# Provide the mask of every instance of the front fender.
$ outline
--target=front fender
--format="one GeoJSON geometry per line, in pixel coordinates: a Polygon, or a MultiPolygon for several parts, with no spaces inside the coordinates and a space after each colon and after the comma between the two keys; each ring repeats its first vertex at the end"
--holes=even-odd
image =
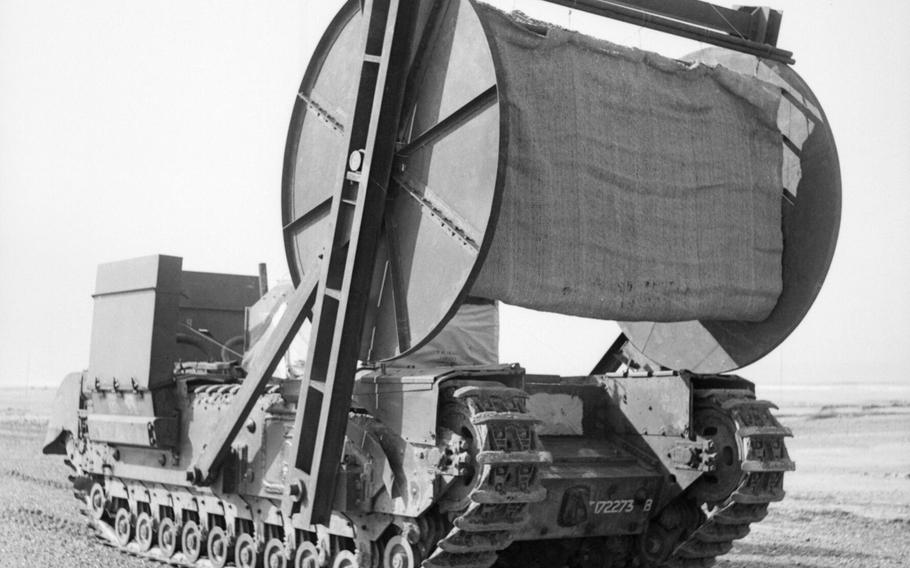
{"type": "Polygon", "coordinates": [[[66,454],[65,432],[73,433],[78,432],[78,412],[80,408],[80,401],[82,386],[82,373],[71,373],[64,378],[56,394],[52,407],[43,449],[43,454],[66,454]]]}

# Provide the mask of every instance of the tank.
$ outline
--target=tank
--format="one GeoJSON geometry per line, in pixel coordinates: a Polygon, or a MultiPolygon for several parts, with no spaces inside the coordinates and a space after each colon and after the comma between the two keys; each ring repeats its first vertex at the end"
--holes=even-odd
{"type": "Polygon", "coordinates": [[[295,288],[266,292],[258,277],[182,271],[181,258],[158,255],[98,267],[89,368],[63,379],[44,451],[66,456],[78,501],[99,538],[129,553],[180,566],[381,568],[527,566],[710,566],[784,497],[783,476],[794,468],[784,442],[792,434],[773,417],[774,404],[756,398],[753,384],[732,372],[766,355],[800,323],[821,287],[836,244],[840,205],[840,180],[834,139],[818,100],[790,66],[772,58],[713,48],[694,53],[683,63],[619,47],[464,0],[400,7],[395,3],[347,2],[321,39],[297,93],[285,154],[282,200],[285,244],[295,288]],[[500,364],[496,351],[496,301],[620,321],[623,332],[588,376],[533,375],[516,363],[500,364]],[[703,244],[696,256],[672,247],[690,240],[703,244]],[[673,198],[666,216],[649,205],[673,198]],[[684,159],[674,152],[698,146],[684,159]],[[309,338],[298,330],[310,319],[309,338]]]}

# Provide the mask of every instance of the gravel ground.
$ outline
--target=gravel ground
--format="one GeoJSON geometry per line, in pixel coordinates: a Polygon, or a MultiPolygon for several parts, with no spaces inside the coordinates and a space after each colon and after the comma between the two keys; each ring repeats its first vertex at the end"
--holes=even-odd
{"type": "Polygon", "coordinates": [[[864,405],[831,405],[808,413],[781,416],[781,421],[793,430],[794,436],[787,444],[798,470],[785,478],[786,500],[772,506],[770,514],[718,564],[718,568],[773,568],[797,566],[811,567],[904,568],[910,565],[910,401],[889,401],[864,405]]]}
{"type": "MultiPolygon", "coordinates": [[[[788,444],[799,469],[785,480],[788,498],[772,507],[770,515],[717,564],[718,568],[834,567],[903,568],[910,565],[910,401],[860,406],[831,406],[781,415],[782,421],[793,429],[796,436],[788,444]]],[[[128,568],[162,566],[121,554],[92,540],[67,483],[68,471],[59,456],[41,456],[46,408],[53,396],[53,391],[17,391],[0,389],[0,508],[0,566],[70,566],[128,568]]]]}
{"type": "Polygon", "coordinates": [[[15,421],[5,417],[0,423],[0,455],[4,456],[0,464],[0,565],[11,567],[55,567],[72,566],[106,568],[133,568],[161,565],[136,560],[95,542],[78,510],[67,476],[69,471],[62,462],[61,456],[42,456],[40,451],[44,436],[44,421],[31,420],[15,421]]]}

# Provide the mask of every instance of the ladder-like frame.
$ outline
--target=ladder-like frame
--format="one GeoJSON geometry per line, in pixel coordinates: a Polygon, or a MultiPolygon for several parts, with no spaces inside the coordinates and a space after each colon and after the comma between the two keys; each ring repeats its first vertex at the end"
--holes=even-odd
{"type": "Polygon", "coordinates": [[[232,442],[304,319],[312,312],[312,330],[305,372],[302,378],[290,455],[295,456],[284,501],[288,512],[302,512],[304,524],[327,522],[331,511],[337,472],[340,463],[361,339],[391,169],[407,67],[407,43],[411,35],[417,4],[415,0],[367,0],[362,10],[366,17],[359,85],[351,127],[347,129],[348,151],[342,183],[335,191],[331,206],[332,242],[325,252],[318,281],[309,274],[293,293],[282,318],[250,372],[225,419],[187,475],[195,484],[211,483],[228,454],[232,442]]]}
{"type": "Polygon", "coordinates": [[[289,475],[289,492],[285,502],[294,512],[301,510],[304,524],[327,522],[331,512],[338,469],[341,459],[361,341],[394,153],[406,77],[408,40],[411,36],[416,3],[411,0],[367,0],[363,13],[368,17],[358,91],[349,137],[348,156],[344,181],[332,202],[333,236],[331,249],[325,253],[313,321],[313,331],[295,419],[290,455],[296,457],[289,475]]]}

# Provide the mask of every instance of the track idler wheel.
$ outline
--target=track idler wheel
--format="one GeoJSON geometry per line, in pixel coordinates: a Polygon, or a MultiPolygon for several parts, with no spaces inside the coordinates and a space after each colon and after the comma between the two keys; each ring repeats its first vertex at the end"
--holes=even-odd
{"type": "Polygon", "coordinates": [[[192,563],[197,561],[202,555],[204,551],[205,539],[203,532],[199,524],[191,520],[185,523],[181,535],[181,542],[182,550],[188,562],[192,563]]]}
{"type": "Polygon", "coordinates": [[[158,532],[158,540],[159,546],[164,557],[170,558],[177,552],[179,543],[178,528],[174,520],[168,517],[164,517],[159,523],[158,532]]]}
{"type": "Polygon", "coordinates": [[[320,564],[318,559],[319,557],[318,551],[315,545],[312,542],[306,541],[300,544],[297,549],[294,562],[294,568],[319,568],[320,564]]]}
{"type": "Polygon", "coordinates": [[[266,543],[263,554],[263,564],[265,568],[287,568],[287,556],[283,542],[279,539],[273,538],[266,543]]]}
{"type": "Polygon", "coordinates": [[[420,566],[421,560],[418,553],[406,539],[399,535],[391,538],[386,545],[384,550],[382,568],[416,568],[420,566]]]}
{"type": "Polygon", "coordinates": [[[132,516],[129,510],[121,507],[118,510],[115,516],[114,523],[114,531],[117,541],[120,546],[125,546],[130,542],[132,535],[132,516]]]}
{"type": "Polygon", "coordinates": [[[260,552],[253,536],[248,533],[243,533],[237,539],[235,546],[235,563],[238,568],[259,568],[261,557],[260,552]]]}
{"type": "Polygon", "coordinates": [[[224,568],[227,564],[231,547],[230,539],[227,533],[223,528],[216,526],[210,530],[207,543],[208,556],[209,560],[214,568],[224,568]]]}
{"type": "Polygon", "coordinates": [[[155,531],[154,521],[148,513],[143,512],[138,515],[135,527],[135,540],[138,546],[140,552],[146,552],[150,550],[154,543],[155,531]]]}

